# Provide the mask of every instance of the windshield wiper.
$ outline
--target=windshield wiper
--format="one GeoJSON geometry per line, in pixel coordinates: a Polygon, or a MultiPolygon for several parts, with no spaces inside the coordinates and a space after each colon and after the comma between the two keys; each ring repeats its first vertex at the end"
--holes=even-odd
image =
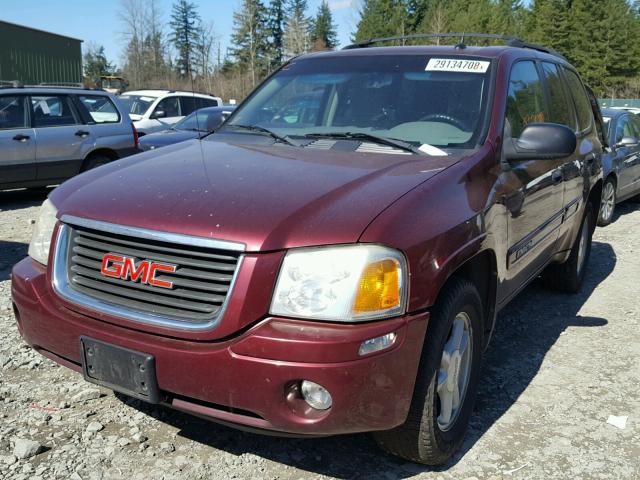
{"type": "Polygon", "coordinates": [[[363,132],[330,132],[328,133],[314,133],[306,134],[305,137],[310,138],[327,138],[344,139],[367,140],[380,144],[388,145],[393,147],[419,155],[427,155],[417,147],[408,142],[391,138],[363,132]]]}
{"type": "Polygon", "coordinates": [[[255,125],[230,124],[228,127],[233,127],[237,128],[266,134],[270,136],[274,139],[281,142],[285,143],[289,145],[299,147],[297,144],[285,136],[283,136],[273,131],[261,126],[255,125]]]}

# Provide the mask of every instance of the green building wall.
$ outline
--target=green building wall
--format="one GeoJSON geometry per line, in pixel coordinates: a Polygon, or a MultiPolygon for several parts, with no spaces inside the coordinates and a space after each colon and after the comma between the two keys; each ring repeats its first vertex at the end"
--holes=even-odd
{"type": "Polygon", "coordinates": [[[19,81],[26,85],[37,85],[42,83],[77,84],[82,83],[82,63],[81,40],[63,36],[6,22],[0,20],[0,81],[19,81]]]}

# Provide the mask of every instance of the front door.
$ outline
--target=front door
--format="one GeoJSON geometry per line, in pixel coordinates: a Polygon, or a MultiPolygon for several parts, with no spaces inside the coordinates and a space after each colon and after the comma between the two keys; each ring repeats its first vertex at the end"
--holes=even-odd
{"type": "Polygon", "coordinates": [[[30,123],[27,105],[27,97],[22,95],[2,95],[0,101],[0,185],[32,181],[36,179],[36,140],[34,132],[30,127],[30,123]]]}
{"type": "MultiPolygon", "coordinates": [[[[502,198],[506,208],[508,245],[506,262],[505,297],[509,296],[515,292],[547,263],[554,252],[563,218],[563,178],[562,167],[566,161],[562,160],[538,160],[503,162],[503,171],[501,180],[502,198]]],[[[549,115],[543,85],[538,68],[533,60],[518,61],[513,67],[510,76],[505,123],[504,142],[516,142],[527,124],[546,121],[549,115]]]]}

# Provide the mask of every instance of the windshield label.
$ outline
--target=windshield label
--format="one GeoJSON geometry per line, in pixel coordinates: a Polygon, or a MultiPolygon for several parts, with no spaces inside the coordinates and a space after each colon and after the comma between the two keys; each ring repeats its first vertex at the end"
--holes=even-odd
{"type": "Polygon", "coordinates": [[[432,58],[429,61],[424,71],[445,71],[452,72],[475,73],[485,73],[490,65],[490,61],[469,60],[451,59],[432,58]]]}

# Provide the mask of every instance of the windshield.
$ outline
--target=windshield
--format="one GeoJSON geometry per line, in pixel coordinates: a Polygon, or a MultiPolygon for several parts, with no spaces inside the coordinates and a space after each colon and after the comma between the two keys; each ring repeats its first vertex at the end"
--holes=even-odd
{"type": "Polygon", "coordinates": [[[187,116],[176,124],[173,128],[177,130],[197,131],[204,132],[208,132],[209,118],[210,116],[214,115],[214,112],[208,112],[200,110],[194,112],[187,116]]]}
{"type": "Polygon", "coordinates": [[[474,148],[482,135],[488,92],[490,61],[459,57],[452,59],[430,58],[423,55],[322,57],[293,61],[260,87],[242,106],[223,129],[232,131],[234,126],[258,126],[287,137],[356,133],[401,140],[417,145],[427,144],[444,148],[474,148]]]}
{"type": "Polygon", "coordinates": [[[129,114],[142,115],[146,112],[157,97],[148,96],[132,95],[122,95],[117,98],[129,114]]]}

